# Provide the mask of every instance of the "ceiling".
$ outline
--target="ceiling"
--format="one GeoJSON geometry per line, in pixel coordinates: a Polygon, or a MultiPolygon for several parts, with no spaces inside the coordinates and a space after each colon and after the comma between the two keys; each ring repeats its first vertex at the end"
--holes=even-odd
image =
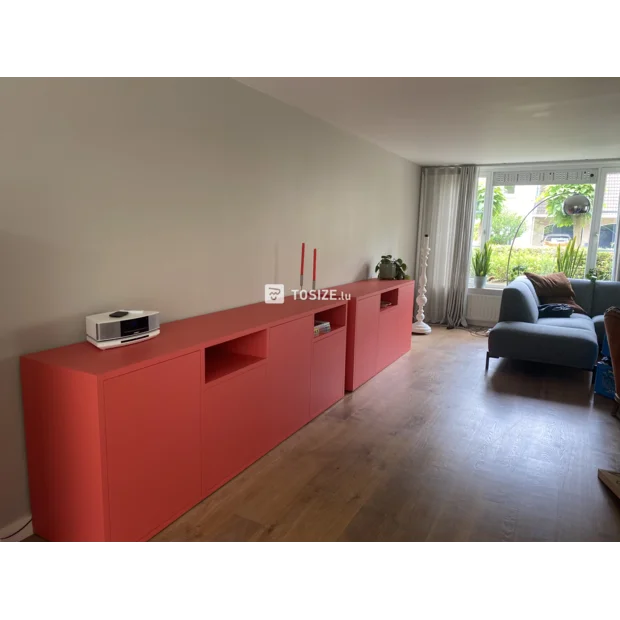
{"type": "Polygon", "coordinates": [[[620,78],[303,78],[235,78],[243,83],[376,144],[421,165],[458,164],[468,163],[481,164],[620,158],[620,78]]]}

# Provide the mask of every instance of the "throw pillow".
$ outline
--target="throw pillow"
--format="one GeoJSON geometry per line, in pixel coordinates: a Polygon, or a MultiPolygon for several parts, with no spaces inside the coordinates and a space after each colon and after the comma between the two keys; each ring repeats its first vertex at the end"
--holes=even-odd
{"type": "Polygon", "coordinates": [[[530,280],[542,304],[560,303],[568,305],[573,308],[576,313],[587,314],[575,301],[575,296],[574,291],[570,282],[564,273],[555,273],[544,276],[539,275],[528,272],[525,272],[525,276],[530,280]]]}

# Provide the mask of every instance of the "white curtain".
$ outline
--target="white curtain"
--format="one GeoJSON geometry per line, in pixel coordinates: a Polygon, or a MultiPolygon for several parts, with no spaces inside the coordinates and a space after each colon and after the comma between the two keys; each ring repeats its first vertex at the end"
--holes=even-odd
{"type": "Polygon", "coordinates": [[[420,263],[419,255],[424,235],[429,234],[430,251],[427,274],[427,303],[424,309],[427,322],[446,324],[450,327],[467,326],[465,318],[465,308],[469,277],[469,266],[475,203],[477,195],[478,167],[469,166],[424,168],[422,172],[419,225],[417,238],[418,256],[417,265],[419,270],[420,263]]]}

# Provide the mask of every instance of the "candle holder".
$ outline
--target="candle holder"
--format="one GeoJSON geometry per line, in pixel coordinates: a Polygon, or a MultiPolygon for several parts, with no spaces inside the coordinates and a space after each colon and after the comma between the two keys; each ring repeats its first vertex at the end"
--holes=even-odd
{"type": "Polygon", "coordinates": [[[430,251],[428,233],[424,237],[424,245],[421,254],[421,269],[419,294],[416,300],[418,307],[418,311],[416,317],[416,321],[412,326],[412,334],[421,334],[423,335],[431,333],[431,327],[424,322],[425,315],[424,312],[424,307],[428,300],[426,296],[427,272],[427,264],[430,251]]]}

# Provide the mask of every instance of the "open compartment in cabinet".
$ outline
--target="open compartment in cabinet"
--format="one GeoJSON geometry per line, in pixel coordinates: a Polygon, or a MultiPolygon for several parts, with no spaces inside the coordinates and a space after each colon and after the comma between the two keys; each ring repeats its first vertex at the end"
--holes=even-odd
{"type": "Polygon", "coordinates": [[[264,362],[267,357],[267,330],[262,330],[220,343],[205,349],[205,383],[209,383],[243,370],[250,366],[264,362]]]}
{"type": "Polygon", "coordinates": [[[342,305],[319,312],[314,314],[314,325],[316,326],[317,322],[329,322],[331,331],[318,333],[314,334],[315,339],[324,338],[345,328],[346,322],[347,305],[344,302],[342,305]]]}
{"type": "Polygon", "coordinates": [[[399,289],[394,289],[381,293],[380,298],[380,311],[386,311],[395,307],[398,305],[398,299],[399,289]]]}

